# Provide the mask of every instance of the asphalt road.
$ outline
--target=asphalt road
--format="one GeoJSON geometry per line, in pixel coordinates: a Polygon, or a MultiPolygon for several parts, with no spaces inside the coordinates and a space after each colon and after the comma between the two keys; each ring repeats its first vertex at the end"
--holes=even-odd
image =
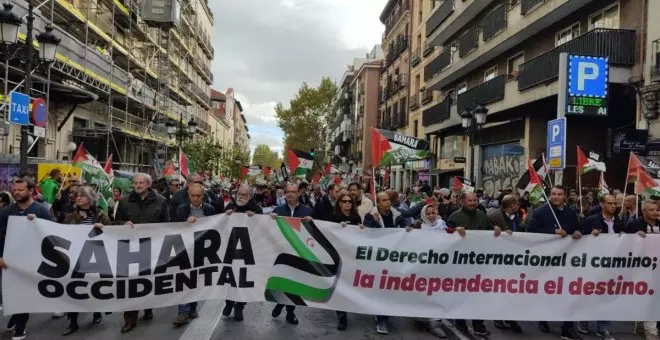
{"type": "MultiPolygon", "coordinates": [[[[203,304],[200,309],[200,317],[182,328],[174,328],[172,322],[176,316],[176,308],[172,307],[154,310],[155,318],[150,322],[141,321],[133,332],[123,335],[119,333],[124,320],[120,313],[104,316],[103,323],[96,325],[91,325],[91,314],[82,314],[79,319],[80,331],[65,338],[75,340],[153,339],[162,340],[204,340],[237,339],[249,340],[276,339],[288,340],[295,339],[311,339],[318,340],[341,339],[369,340],[376,339],[412,339],[417,340],[438,339],[435,335],[417,328],[413,320],[404,318],[391,318],[390,323],[390,334],[385,336],[376,334],[374,318],[370,316],[349,314],[348,330],[341,332],[336,329],[336,317],[333,311],[300,308],[296,311],[301,324],[295,326],[289,325],[284,319],[284,312],[279,318],[273,319],[270,315],[273,305],[269,303],[260,303],[248,304],[245,310],[245,320],[240,323],[220,316],[224,301],[210,301],[203,304]]],[[[53,320],[50,315],[36,314],[31,316],[28,326],[28,340],[43,340],[66,339],[59,334],[68,326],[66,318],[53,320]]],[[[496,340],[521,339],[532,340],[559,339],[559,323],[551,323],[553,334],[543,334],[537,330],[536,323],[528,322],[521,323],[524,334],[513,334],[505,330],[496,329],[490,321],[485,324],[493,334],[488,338],[496,340]]],[[[611,330],[616,340],[639,340],[644,338],[632,334],[633,325],[629,323],[613,323],[611,330]]],[[[451,323],[446,321],[437,323],[448,335],[448,339],[457,340],[472,340],[471,336],[458,332],[451,323]]],[[[5,332],[0,339],[11,339],[11,333],[5,332]]],[[[594,334],[583,339],[598,339],[594,334]]],[[[6,325],[7,317],[2,317],[3,326],[6,325]]],[[[595,329],[595,322],[589,326],[595,329]]]]}

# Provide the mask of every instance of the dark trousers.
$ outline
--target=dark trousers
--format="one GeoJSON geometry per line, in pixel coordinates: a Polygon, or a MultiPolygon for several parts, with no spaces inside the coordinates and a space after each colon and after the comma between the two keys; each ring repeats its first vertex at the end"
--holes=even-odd
{"type": "Polygon", "coordinates": [[[337,318],[340,320],[345,319],[343,320],[347,319],[347,312],[341,311],[336,311],[337,318]]]}
{"type": "MultiPolygon", "coordinates": [[[[467,328],[467,325],[466,320],[461,319],[457,319],[454,321],[457,327],[462,328],[467,328]]],[[[472,320],[472,327],[475,328],[478,326],[484,326],[485,328],[484,321],[485,320],[472,320]]]]}
{"type": "MultiPolygon", "coordinates": [[[[77,325],[78,321],[78,317],[79,313],[77,312],[69,312],[68,314],[67,312],[67,317],[71,325],[77,325]]],[[[101,317],[101,313],[100,312],[97,312],[93,313],[94,317],[101,317]]]]}
{"type": "Polygon", "coordinates": [[[382,319],[383,320],[387,322],[389,320],[389,316],[376,316],[376,319],[379,323],[382,319]]]}
{"type": "Polygon", "coordinates": [[[226,305],[232,308],[237,309],[241,309],[241,310],[245,307],[246,303],[244,302],[237,302],[230,300],[226,300],[226,305]]]}
{"type": "Polygon", "coordinates": [[[294,305],[289,305],[277,304],[274,308],[281,309],[285,307],[286,307],[287,314],[288,313],[293,313],[295,310],[296,306],[294,305]]]}
{"type": "Polygon", "coordinates": [[[18,314],[12,315],[8,323],[8,327],[14,326],[17,332],[21,332],[25,330],[29,319],[29,314],[25,313],[23,314],[18,314]]]}
{"type": "MultiPolygon", "coordinates": [[[[133,311],[128,311],[124,312],[124,319],[126,323],[137,324],[137,322],[139,314],[139,310],[135,310],[133,311]]],[[[148,312],[152,312],[152,309],[146,309],[143,311],[148,312]]]]}

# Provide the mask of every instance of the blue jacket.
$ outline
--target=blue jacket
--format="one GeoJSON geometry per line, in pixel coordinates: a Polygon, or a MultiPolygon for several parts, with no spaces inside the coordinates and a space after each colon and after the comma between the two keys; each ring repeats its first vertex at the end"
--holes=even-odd
{"type": "Polygon", "coordinates": [[[311,217],[313,213],[311,208],[305,205],[299,204],[295,207],[293,213],[292,212],[288,204],[284,204],[275,208],[272,212],[279,216],[292,217],[303,218],[309,216],[311,217]]]}
{"type": "Polygon", "coordinates": [[[559,221],[560,225],[568,234],[572,234],[574,231],[579,230],[579,219],[577,213],[572,209],[566,206],[561,210],[551,207],[551,204],[547,203],[534,210],[532,217],[532,222],[528,229],[529,232],[534,233],[554,234],[558,226],[552,211],[554,210],[556,216],[559,221]]]}
{"type": "MultiPolygon", "coordinates": [[[[183,203],[177,208],[175,216],[172,216],[172,222],[185,222],[190,215],[191,211],[191,207],[190,203],[183,203]]],[[[216,214],[216,211],[214,207],[208,203],[202,202],[202,209],[204,216],[211,216],[216,214]]]]}

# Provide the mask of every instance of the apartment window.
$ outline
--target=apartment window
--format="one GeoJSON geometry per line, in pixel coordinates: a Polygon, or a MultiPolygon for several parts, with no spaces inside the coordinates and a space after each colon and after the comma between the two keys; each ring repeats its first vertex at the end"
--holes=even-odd
{"type": "Polygon", "coordinates": [[[425,0],[419,0],[418,3],[419,3],[418,8],[418,25],[422,23],[423,19],[423,1],[425,0]]]}
{"type": "Polygon", "coordinates": [[[417,74],[415,78],[415,82],[414,93],[418,92],[421,86],[421,78],[419,74],[417,74]]]}
{"type": "Polygon", "coordinates": [[[524,61],[524,54],[525,53],[521,52],[508,59],[507,64],[507,74],[513,78],[517,78],[519,71],[520,66],[524,61]]]}
{"type": "Polygon", "coordinates": [[[596,28],[600,28],[619,29],[619,4],[618,2],[601,10],[593,14],[589,18],[589,30],[596,28]]]}
{"type": "Polygon", "coordinates": [[[442,146],[442,150],[441,159],[452,159],[452,161],[454,157],[459,157],[464,156],[465,151],[464,148],[464,140],[463,136],[447,136],[443,138],[442,146]]]}
{"type": "Polygon", "coordinates": [[[417,35],[416,42],[416,48],[417,50],[421,50],[422,42],[422,40],[421,33],[417,35]]]}
{"type": "Polygon", "coordinates": [[[457,86],[457,94],[461,94],[467,91],[467,82],[463,82],[457,86]]]}
{"type": "Polygon", "coordinates": [[[415,120],[414,123],[414,137],[417,138],[418,136],[418,120],[415,120]]]}
{"type": "Polygon", "coordinates": [[[486,82],[496,77],[497,75],[498,70],[497,66],[493,66],[485,71],[484,74],[484,82],[486,82]]]}
{"type": "Polygon", "coordinates": [[[555,46],[561,45],[576,38],[580,35],[580,23],[578,22],[562,30],[555,35],[555,46]]]}

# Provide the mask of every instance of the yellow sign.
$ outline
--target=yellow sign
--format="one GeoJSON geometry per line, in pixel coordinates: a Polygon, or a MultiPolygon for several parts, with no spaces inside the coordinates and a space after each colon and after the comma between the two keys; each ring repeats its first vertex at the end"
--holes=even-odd
{"type": "Polygon", "coordinates": [[[549,161],[548,165],[551,167],[561,167],[561,162],[562,160],[558,158],[550,158],[549,161]]]}
{"type": "MultiPolygon", "coordinates": [[[[56,169],[60,169],[63,176],[66,176],[66,173],[69,169],[70,165],[65,163],[38,163],[37,166],[37,181],[41,182],[40,181],[49,176],[51,170],[56,169]]],[[[70,171],[70,176],[78,176],[79,179],[83,170],[75,166],[71,166],[70,171]]]]}

